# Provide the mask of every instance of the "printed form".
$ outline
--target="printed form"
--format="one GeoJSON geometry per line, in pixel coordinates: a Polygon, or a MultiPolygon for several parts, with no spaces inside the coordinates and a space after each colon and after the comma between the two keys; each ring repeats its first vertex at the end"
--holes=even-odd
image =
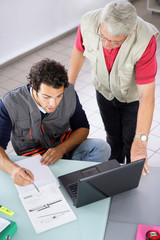
{"type": "Polygon", "coordinates": [[[54,176],[48,166],[41,165],[40,161],[41,157],[40,155],[37,156],[31,157],[15,162],[20,166],[30,170],[34,175],[35,179],[35,183],[39,190],[39,193],[32,184],[24,187],[16,186],[17,190],[18,190],[20,199],[29,217],[36,232],[39,233],[61,225],[73,221],[77,219],[69,205],[65,199],[59,188],[59,184],[57,180],[54,176]]]}

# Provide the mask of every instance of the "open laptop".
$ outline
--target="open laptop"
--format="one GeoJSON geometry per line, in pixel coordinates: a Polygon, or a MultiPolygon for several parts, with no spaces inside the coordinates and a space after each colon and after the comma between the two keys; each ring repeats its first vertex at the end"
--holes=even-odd
{"type": "Polygon", "coordinates": [[[102,163],[86,168],[67,174],[58,177],[61,182],[71,198],[73,203],[76,207],[80,207],[111,196],[130,190],[137,187],[139,183],[145,159],[141,159],[139,160],[125,165],[121,165],[115,160],[111,160],[107,162],[102,163]]]}

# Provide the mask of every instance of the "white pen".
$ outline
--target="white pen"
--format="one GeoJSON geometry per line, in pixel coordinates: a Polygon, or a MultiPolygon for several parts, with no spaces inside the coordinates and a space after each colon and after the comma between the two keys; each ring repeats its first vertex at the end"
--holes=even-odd
{"type": "MultiPolygon", "coordinates": [[[[40,192],[38,188],[35,184],[36,183],[32,183],[35,188],[38,192],[40,192]]],[[[25,171],[26,175],[30,177],[31,179],[31,177],[25,169],[24,173],[25,171]]]]}

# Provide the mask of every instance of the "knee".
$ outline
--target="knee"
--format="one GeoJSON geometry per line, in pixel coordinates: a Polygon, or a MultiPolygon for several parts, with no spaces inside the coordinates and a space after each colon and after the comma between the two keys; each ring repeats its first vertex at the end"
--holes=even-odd
{"type": "Polygon", "coordinates": [[[100,156],[100,161],[102,162],[106,161],[110,158],[111,154],[111,148],[109,144],[105,141],[101,139],[95,139],[97,151],[99,152],[100,156]]]}

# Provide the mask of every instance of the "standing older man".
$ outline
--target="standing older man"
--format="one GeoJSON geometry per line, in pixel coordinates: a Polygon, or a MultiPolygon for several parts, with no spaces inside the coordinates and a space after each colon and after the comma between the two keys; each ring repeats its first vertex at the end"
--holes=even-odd
{"type": "Polygon", "coordinates": [[[135,7],[126,0],[112,1],[103,8],[90,12],[83,16],[79,27],[77,36],[71,59],[69,81],[75,83],[76,79],[85,59],[88,58],[92,66],[93,78],[93,83],[96,89],[97,100],[102,118],[107,134],[107,140],[112,149],[111,158],[115,158],[122,163],[126,156],[127,162],[134,161],[144,157],[146,158],[143,174],[149,173],[149,169],[147,163],[147,141],[152,119],[154,107],[155,76],[157,71],[156,50],[156,38],[159,34],[157,29],[151,24],[137,16],[135,7]]]}

